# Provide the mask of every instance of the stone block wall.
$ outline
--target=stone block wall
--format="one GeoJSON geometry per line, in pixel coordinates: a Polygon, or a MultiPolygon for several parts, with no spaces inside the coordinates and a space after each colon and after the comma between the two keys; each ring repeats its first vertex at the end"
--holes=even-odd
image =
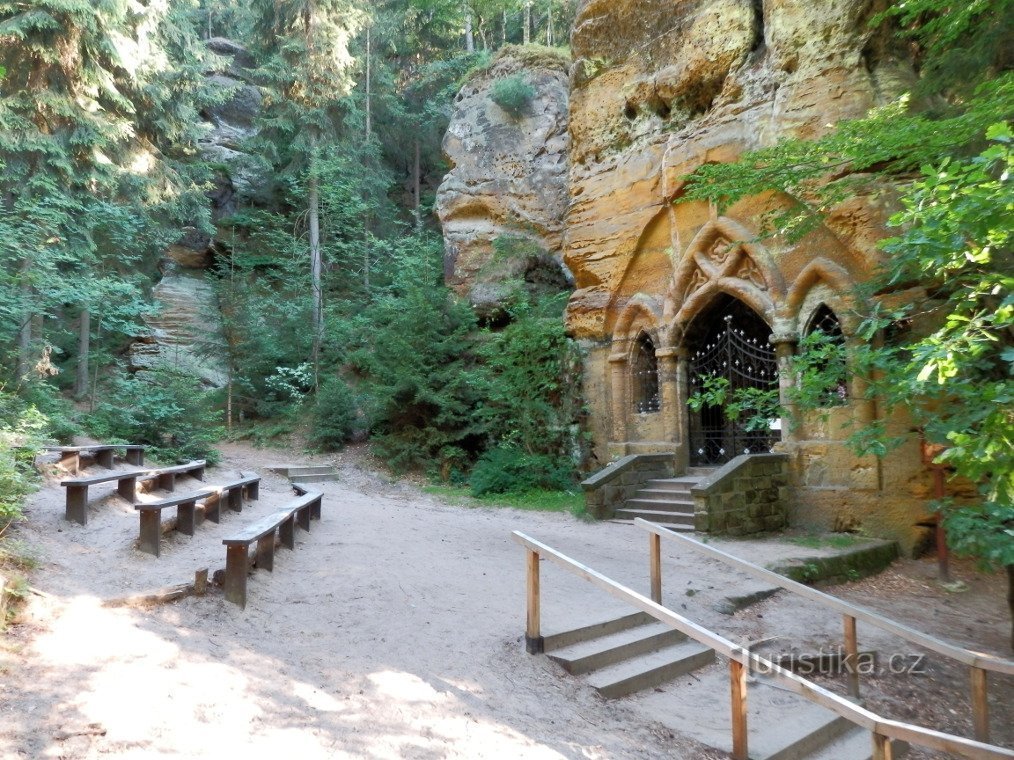
{"type": "Polygon", "coordinates": [[[788,526],[789,482],[789,458],[787,454],[742,454],[720,468],[691,490],[695,505],[695,527],[697,531],[736,536],[779,530],[788,526]]]}
{"type": "Polygon", "coordinates": [[[586,480],[582,482],[588,513],[597,519],[610,519],[615,516],[616,510],[641,489],[648,480],[670,478],[675,476],[675,454],[669,453],[630,455],[616,461],[586,480]]]}

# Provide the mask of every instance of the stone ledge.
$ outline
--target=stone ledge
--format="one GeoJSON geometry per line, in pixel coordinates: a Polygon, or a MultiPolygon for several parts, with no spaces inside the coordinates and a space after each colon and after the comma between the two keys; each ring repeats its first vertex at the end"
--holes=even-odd
{"type": "Polygon", "coordinates": [[[607,466],[603,469],[581,482],[582,488],[586,491],[596,490],[639,464],[653,462],[673,462],[675,457],[675,453],[662,453],[658,454],[636,454],[626,456],[607,466]]]}
{"type": "MultiPolygon", "coordinates": [[[[752,464],[769,462],[788,463],[790,458],[788,454],[778,453],[768,453],[764,454],[744,454],[736,457],[702,480],[691,489],[691,496],[696,497],[706,497],[720,488],[728,478],[738,476],[741,470],[752,464]]],[[[740,477],[750,477],[745,471],[740,477]]]]}

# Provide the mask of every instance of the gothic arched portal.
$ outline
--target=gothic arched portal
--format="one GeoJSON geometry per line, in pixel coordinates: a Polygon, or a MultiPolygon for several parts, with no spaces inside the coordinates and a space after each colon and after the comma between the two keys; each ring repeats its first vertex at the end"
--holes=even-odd
{"type": "MultiPolygon", "coordinates": [[[[769,341],[772,329],[756,312],[739,300],[727,294],[720,294],[694,318],[685,332],[684,345],[687,350],[689,391],[692,396],[705,390],[707,386],[724,385],[729,395],[743,389],[778,390],[778,373],[774,350],[769,341]]],[[[689,408],[689,463],[695,466],[708,466],[724,464],[739,454],[768,452],[779,436],[779,432],[768,427],[758,430],[748,430],[746,415],[733,418],[722,404],[704,404],[697,410],[689,408]]]]}

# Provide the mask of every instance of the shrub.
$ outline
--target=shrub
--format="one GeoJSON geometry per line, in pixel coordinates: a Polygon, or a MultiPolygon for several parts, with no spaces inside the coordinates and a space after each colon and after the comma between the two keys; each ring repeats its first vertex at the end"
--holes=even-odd
{"type": "Polygon", "coordinates": [[[201,458],[214,465],[221,458],[212,445],[222,434],[216,419],[219,415],[212,402],[213,392],[205,390],[198,379],[188,374],[169,367],[163,367],[142,376],[121,375],[114,378],[110,387],[103,391],[104,400],[93,413],[86,418],[86,424],[93,435],[104,441],[144,444],[150,448],[151,455],[158,460],[175,463],[201,458]]]}
{"type": "Polygon", "coordinates": [[[568,489],[574,485],[574,466],[569,460],[540,454],[530,454],[511,446],[500,446],[484,453],[475,466],[469,479],[472,495],[477,497],[492,493],[523,493],[539,489],[552,491],[568,489]]]}
{"type": "Polygon", "coordinates": [[[523,114],[536,94],[534,87],[526,81],[520,73],[505,78],[497,80],[493,85],[490,91],[490,99],[512,117],[517,118],[523,114]]]}
{"type": "Polygon", "coordinates": [[[322,386],[316,396],[313,414],[313,425],[309,442],[314,446],[323,450],[331,451],[340,449],[351,437],[354,431],[357,417],[357,403],[353,390],[341,378],[329,378],[322,386]]]}
{"type": "Polygon", "coordinates": [[[48,435],[46,418],[37,408],[18,396],[0,391],[0,535],[8,524],[20,517],[23,499],[34,489],[34,472],[32,465],[37,448],[48,435]]]}

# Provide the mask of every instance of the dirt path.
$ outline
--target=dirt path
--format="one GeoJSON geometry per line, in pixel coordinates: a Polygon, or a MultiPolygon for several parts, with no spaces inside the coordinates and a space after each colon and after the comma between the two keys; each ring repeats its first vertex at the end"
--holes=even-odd
{"type": "MultiPolygon", "coordinates": [[[[265,465],[285,459],[276,452],[229,444],[220,467],[209,472],[208,482],[223,481],[238,470],[256,470],[262,474],[261,500],[239,514],[225,513],[221,525],[203,523],[194,537],[172,536],[157,559],[136,551],[137,517],[114,495],[91,508],[88,527],[63,521],[63,490],[51,483],[32,498],[20,538],[36,548],[42,562],[32,581],[52,597],[33,597],[20,624],[10,630],[0,652],[0,758],[296,757],[301,758],[721,758],[639,715],[634,698],[607,702],[547,661],[524,653],[524,556],[509,534],[518,528],[641,591],[647,590],[646,535],[630,525],[583,523],[568,515],[456,507],[370,470],[367,458],[354,451],[335,458],[293,457],[293,463],[332,462],[340,469],[341,482],[325,485],[323,519],[309,534],[299,533],[296,551],[278,554],[274,573],[257,572],[250,578],[248,607],[242,612],[217,593],[147,610],[102,607],[101,600],[185,581],[199,568],[225,565],[221,536],[292,497],[286,481],[265,471],[265,465]]],[[[726,595],[747,593],[758,585],[710,560],[666,556],[666,604],[730,636],[753,635],[765,626],[748,611],[729,618],[715,610],[726,595]]],[[[544,629],[562,629],[626,610],[563,571],[543,565],[544,629]]],[[[793,551],[788,545],[735,542],[738,553],[761,561],[793,551]]],[[[803,637],[814,622],[798,613],[789,630],[803,637]]]]}

